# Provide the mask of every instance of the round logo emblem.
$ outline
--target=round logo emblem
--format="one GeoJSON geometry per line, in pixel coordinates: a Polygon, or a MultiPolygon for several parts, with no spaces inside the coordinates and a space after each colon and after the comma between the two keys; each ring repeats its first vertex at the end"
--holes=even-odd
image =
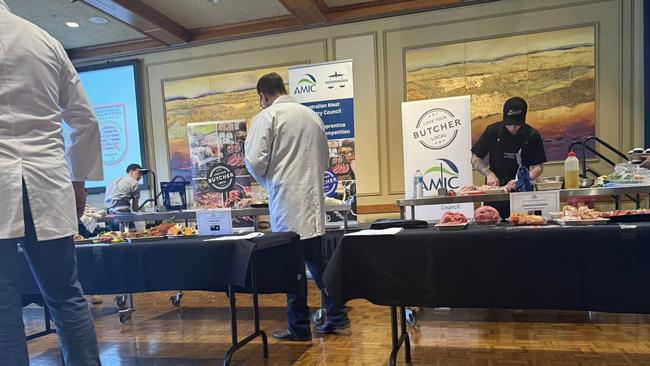
{"type": "Polygon", "coordinates": [[[102,121],[100,128],[100,136],[102,148],[103,162],[107,165],[115,165],[123,160],[127,152],[126,137],[123,127],[117,121],[109,120],[107,121],[102,121]]]}
{"type": "Polygon", "coordinates": [[[426,112],[420,117],[412,134],[413,138],[418,141],[425,147],[434,150],[440,150],[450,145],[455,139],[462,124],[460,119],[456,118],[450,111],[442,108],[434,108],[426,112]]]}
{"type": "Polygon", "coordinates": [[[225,192],[229,191],[234,187],[235,183],[235,174],[233,170],[227,165],[222,163],[215,163],[208,169],[207,176],[207,182],[209,186],[215,191],[220,192],[225,192]]]}
{"type": "Polygon", "coordinates": [[[335,193],[338,186],[338,179],[336,175],[336,174],[329,170],[324,172],[324,194],[330,197],[335,193]]]}

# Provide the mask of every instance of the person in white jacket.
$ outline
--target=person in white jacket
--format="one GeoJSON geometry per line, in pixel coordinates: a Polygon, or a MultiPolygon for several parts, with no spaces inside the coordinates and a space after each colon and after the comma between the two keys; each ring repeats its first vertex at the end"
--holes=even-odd
{"type": "Polygon", "coordinates": [[[35,25],[11,13],[5,2],[0,0],[0,181],[3,208],[0,212],[0,363],[4,365],[21,366],[30,364],[25,340],[20,289],[14,275],[17,264],[17,245],[21,245],[26,259],[55,322],[65,365],[95,366],[100,364],[96,335],[91,315],[77,278],[75,250],[72,236],[78,232],[77,202],[86,199],[83,190],[85,180],[103,180],[103,168],[98,123],[78,75],[60,43],[35,25]],[[61,128],[62,118],[70,126],[71,145],[65,148],[61,128]]]}
{"type": "MultiPolygon", "coordinates": [[[[268,192],[272,231],[277,232],[294,232],[300,235],[304,259],[312,275],[322,292],[328,320],[315,330],[319,333],[328,333],[350,327],[346,309],[337,308],[326,294],[322,280],[326,262],[322,249],[322,237],[325,233],[325,222],[323,178],[328,166],[329,152],[324,125],[319,116],[309,108],[295,101],[287,95],[283,79],[276,72],[261,77],[257,84],[257,91],[260,97],[260,106],[265,109],[254,117],[245,142],[245,159],[248,170],[268,192]]],[[[303,275],[299,294],[289,294],[287,311],[289,326],[286,330],[274,332],[272,337],[282,340],[307,341],[311,339],[310,319],[307,301],[307,283],[303,275]]]]}

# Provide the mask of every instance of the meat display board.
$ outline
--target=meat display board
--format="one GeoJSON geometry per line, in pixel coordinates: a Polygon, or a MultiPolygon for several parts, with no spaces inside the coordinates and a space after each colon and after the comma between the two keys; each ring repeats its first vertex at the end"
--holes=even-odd
{"type": "MultiPolygon", "coordinates": [[[[252,200],[251,195],[251,183],[255,182],[245,166],[244,155],[244,144],[247,134],[245,119],[240,120],[214,121],[187,124],[187,132],[189,143],[192,174],[192,184],[196,209],[235,208],[249,207],[252,200]]],[[[253,218],[246,217],[234,218],[234,227],[253,226],[253,218]]]]}

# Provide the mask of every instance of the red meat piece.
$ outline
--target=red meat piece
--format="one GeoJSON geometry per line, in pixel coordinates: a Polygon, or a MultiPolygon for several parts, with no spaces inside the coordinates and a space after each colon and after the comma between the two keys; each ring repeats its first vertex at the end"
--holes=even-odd
{"type": "Polygon", "coordinates": [[[467,219],[464,214],[456,212],[450,211],[444,213],[439,222],[441,224],[459,224],[466,223],[467,219]]]}

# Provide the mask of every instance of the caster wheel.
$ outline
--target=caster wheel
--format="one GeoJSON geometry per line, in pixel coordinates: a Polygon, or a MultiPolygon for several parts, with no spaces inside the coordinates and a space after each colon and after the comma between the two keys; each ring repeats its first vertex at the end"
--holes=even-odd
{"type": "Polygon", "coordinates": [[[408,326],[415,327],[417,324],[417,317],[415,313],[411,310],[406,309],[406,317],[405,321],[408,326]]]}
{"type": "Polygon", "coordinates": [[[119,315],[119,322],[124,325],[127,325],[131,323],[132,317],[131,313],[123,313],[119,315]]]}
{"type": "Polygon", "coordinates": [[[174,307],[179,307],[181,306],[183,294],[181,293],[179,293],[170,297],[170,301],[174,307]]]}
{"type": "Polygon", "coordinates": [[[116,304],[120,310],[125,310],[127,307],[127,296],[125,295],[119,295],[121,296],[116,296],[115,299],[116,304]]]}
{"type": "Polygon", "coordinates": [[[324,312],[323,309],[317,309],[312,315],[312,320],[314,324],[318,326],[323,324],[325,320],[324,312]]]}

